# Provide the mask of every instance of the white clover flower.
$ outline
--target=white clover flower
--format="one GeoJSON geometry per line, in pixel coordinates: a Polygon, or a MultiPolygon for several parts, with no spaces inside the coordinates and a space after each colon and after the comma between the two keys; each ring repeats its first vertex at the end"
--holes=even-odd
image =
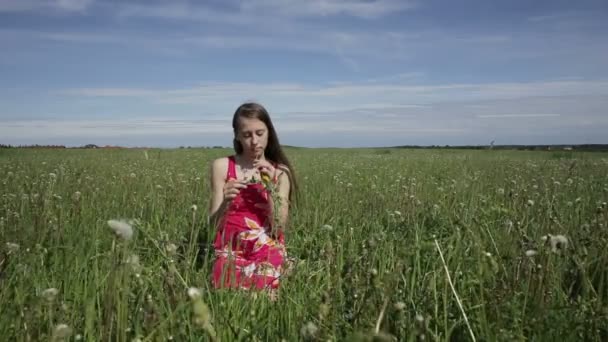
{"type": "Polygon", "coordinates": [[[200,298],[201,298],[201,292],[198,288],[190,287],[188,290],[188,296],[189,296],[191,300],[196,300],[200,298]]]}
{"type": "Polygon", "coordinates": [[[532,257],[538,254],[539,253],[535,250],[527,250],[525,253],[526,256],[528,257],[532,257]]]}
{"type": "Polygon", "coordinates": [[[117,236],[125,240],[129,240],[132,238],[133,234],[133,230],[132,226],[128,223],[124,221],[120,220],[108,220],[107,222],[109,226],[114,232],[117,236]]]}

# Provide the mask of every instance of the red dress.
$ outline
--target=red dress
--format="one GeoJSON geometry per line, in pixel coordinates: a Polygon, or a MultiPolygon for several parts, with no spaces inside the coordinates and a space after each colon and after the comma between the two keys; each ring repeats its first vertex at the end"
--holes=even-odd
{"type": "MultiPolygon", "coordinates": [[[[274,239],[268,234],[272,218],[270,202],[272,200],[268,192],[261,183],[248,183],[247,188],[240,190],[239,194],[234,198],[220,222],[214,245],[216,259],[213,268],[212,280],[215,288],[268,289],[276,289],[279,285],[279,279],[283,270],[283,263],[286,257],[283,234],[281,233],[274,239]]],[[[234,156],[230,156],[226,180],[237,179],[234,156]]]]}

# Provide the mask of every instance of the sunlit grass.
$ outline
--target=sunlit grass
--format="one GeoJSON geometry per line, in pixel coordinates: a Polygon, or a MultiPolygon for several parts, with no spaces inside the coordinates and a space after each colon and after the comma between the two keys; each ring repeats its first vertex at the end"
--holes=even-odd
{"type": "Polygon", "coordinates": [[[278,300],[274,303],[262,292],[210,291],[211,245],[215,232],[207,226],[206,210],[209,196],[208,171],[209,160],[232,153],[228,150],[10,150],[0,151],[0,336],[7,340],[143,340],[324,340],[472,340],[598,340],[608,340],[608,205],[608,154],[579,153],[425,150],[317,150],[295,149],[287,152],[299,174],[300,192],[286,236],[288,253],[297,260],[294,272],[282,281],[278,300]]]}

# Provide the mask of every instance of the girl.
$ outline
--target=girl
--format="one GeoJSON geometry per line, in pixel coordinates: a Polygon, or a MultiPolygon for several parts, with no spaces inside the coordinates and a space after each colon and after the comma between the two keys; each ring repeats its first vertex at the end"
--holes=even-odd
{"type": "Polygon", "coordinates": [[[283,232],[287,223],[289,207],[296,188],[293,170],[279,143],[277,135],[268,113],[264,107],[255,103],[245,103],[238,108],[234,114],[232,124],[234,132],[234,147],[236,154],[213,161],[210,171],[212,190],[209,212],[210,221],[217,230],[214,245],[216,259],[212,271],[212,281],[215,288],[265,289],[269,290],[278,289],[279,279],[285,271],[286,254],[283,232]]]}

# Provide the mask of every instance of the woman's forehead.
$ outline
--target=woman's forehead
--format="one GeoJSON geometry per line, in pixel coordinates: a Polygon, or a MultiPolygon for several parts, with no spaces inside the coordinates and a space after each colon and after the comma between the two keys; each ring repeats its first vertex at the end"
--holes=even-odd
{"type": "Polygon", "coordinates": [[[259,119],[255,118],[245,118],[241,117],[240,119],[239,117],[239,127],[241,131],[254,131],[267,128],[265,123],[259,119]]]}

